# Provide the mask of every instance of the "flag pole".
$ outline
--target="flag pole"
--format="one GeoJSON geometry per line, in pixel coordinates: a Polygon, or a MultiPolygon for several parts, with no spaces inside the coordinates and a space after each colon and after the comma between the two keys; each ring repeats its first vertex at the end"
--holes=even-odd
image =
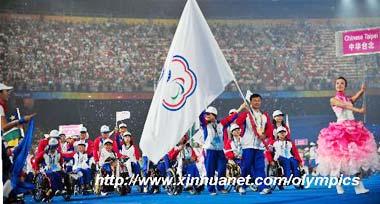
{"type": "Polygon", "coordinates": [[[240,94],[240,95],[242,98],[244,102],[247,106],[249,109],[249,111],[252,115],[253,113],[253,111],[250,105],[246,99],[245,98],[240,87],[235,78],[234,77],[234,82],[240,94]]]}
{"type": "MultiPolygon", "coordinates": [[[[19,121],[21,118],[21,116],[19,108],[16,108],[19,121]]],[[[25,134],[24,136],[24,131],[23,126],[21,129],[20,127],[21,135],[24,139],[25,134]]]]}
{"type": "MultiPolygon", "coordinates": [[[[250,113],[252,117],[253,115],[253,110],[251,106],[245,98],[240,88],[240,87],[237,82],[235,78],[234,77],[234,82],[237,87],[238,91],[239,91],[240,95],[242,98],[244,102],[247,106],[249,109],[249,115],[250,113]]],[[[267,144],[264,139],[261,139],[257,136],[263,143],[264,144],[266,149],[269,150],[269,146],[268,148],[267,144]]]]}

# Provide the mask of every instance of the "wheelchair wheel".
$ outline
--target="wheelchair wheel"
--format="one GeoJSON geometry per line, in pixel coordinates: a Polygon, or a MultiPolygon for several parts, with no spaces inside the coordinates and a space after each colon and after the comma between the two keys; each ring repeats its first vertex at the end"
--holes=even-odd
{"type": "MultiPolygon", "coordinates": [[[[229,178],[236,178],[240,177],[241,173],[241,171],[240,166],[235,163],[233,164],[228,163],[226,166],[226,177],[229,178]]],[[[229,193],[234,187],[236,191],[237,186],[231,185],[226,185],[225,188],[229,193]]]]}
{"type": "MultiPolygon", "coordinates": [[[[137,188],[137,192],[142,193],[143,193],[144,189],[144,186],[142,185],[138,185],[141,183],[138,183],[136,187],[137,188]]],[[[139,177],[142,178],[143,178],[143,173],[141,170],[140,173],[139,177]]]]}
{"type": "Polygon", "coordinates": [[[33,199],[37,202],[45,201],[49,201],[52,197],[53,193],[50,187],[50,182],[48,178],[44,174],[40,173],[38,173],[35,178],[34,181],[35,185],[35,189],[33,191],[33,199]]]}
{"type": "Polygon", "coordinates": [[[64,186],[64,190],[67,192],[61,196],[63,197],[65,201],[69,201],[71,197],[71,196],[74,192],[73,186],[74,182],[74,180],[69,174],[65,173],[64,174],[63,178],[64,182],[63,180],[64,186]]]}
{"type": "Polygon", "coordinates": [[[95,195],[100,195],[101,193],[101,187],[99,181],[98,183],[96,178],[98,175],[101,176],[101,172],[100,170],[94,175],[96,175],[93,180],[93,185],[92,185],[93,187],[93,191],[95,195]]]}
{"type": "MultiPolygon", "coordinates": [[[[149,194],[153,194],[157,189],[159,192],[160,186],[158,185],[152,185],[152,183],[150,182],[148,182],[147,186],[145,186],[147,189],[147,193],[149,194]]],[[[150,169],[148,172],[147,177],[154,177],[152,178],[157,177],[157,178],[159,177],[159,173],[157,169],[150,169]]]]}
{"type": "Polygon", "coordinates": [[[167,194],[170,195],[177,195],[178,193],[178,186],[176,185],[178,182],[178,177],[175,170],[173,168],[169,168],[166,173],[167,173],[167,177],[171,179],[172,182],[166,186],[167,194]]]}
{"type": "MultiPolygon", "coordinates": [[[[281,166],[280,166],[278,162],[275,162],[275,165],[268,165],[267,170],[267,176],[270,177],[282,177],[283,175],[283,170],[281,166]]],[[[270,186],[268,186],[272,189],[270,190],[275,190],[276,187],[279,187],[281,191],[283,188],[283,186],[279,184],[275,183],[271,183],[273,184],[270,186]]]]}

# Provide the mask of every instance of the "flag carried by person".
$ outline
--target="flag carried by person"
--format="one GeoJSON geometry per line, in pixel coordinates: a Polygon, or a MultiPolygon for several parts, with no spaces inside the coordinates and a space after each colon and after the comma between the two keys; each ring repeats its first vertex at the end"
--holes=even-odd
{"type": "Polygon", "coordinates": [[[173,147],[178,143],[180,139],[192,126],[204,109],[222,93],[227,85],[235,79],[232,71],[222,53],[198,5],[195,0],[188,0],[182,14],[160,76],[148,114],[140,142],[140,146],[144,154],[152,161],[156,163],[173,147]]]}
{"type": "Polygon", "coordinates": [[[26,162],[27,157],[32,145],[35,124],[34,122],[34,118],[32,118],[30,122],[25,136],[18,146],[14,149],[13,153],[14,161],[12,166],[11,175],[11,180],[12,188],[16,190],[16,193],[23,193],[34,188],[34,185],[23,181],[20,178],[20,174],[26,162]]]}
{"type": "MultiPolygon", "coordinates": [[[[3,134],[3,140],[7,143],[7,147],[16,147],[23,136],[23,132],[22,132],[21,128],[17,127],[14,127],[3,134]]],[[[15,114],[10,115],[9,120],[11,122],[17,120],[19,120],[19,117],[17,112],[13,113],[15,114]]]]}
{"type": "Polygon", "coordinates": [[[130,112],[128,111],[118,111],[120,112],[116,112],[116,122],[121,121],[127,119],[131,118],[130,117],[130,112]]]}

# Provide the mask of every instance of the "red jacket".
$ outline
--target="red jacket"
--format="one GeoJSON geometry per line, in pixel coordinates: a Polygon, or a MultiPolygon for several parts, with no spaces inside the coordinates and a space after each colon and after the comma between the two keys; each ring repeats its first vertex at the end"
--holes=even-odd
{"type": "Polygon", "coordinates": [[[87,154],[89,157],[93,155],[94,143],[92,140],[88,139],[86,140],[85,140],[88,146],[87,147],[87,154]]]}

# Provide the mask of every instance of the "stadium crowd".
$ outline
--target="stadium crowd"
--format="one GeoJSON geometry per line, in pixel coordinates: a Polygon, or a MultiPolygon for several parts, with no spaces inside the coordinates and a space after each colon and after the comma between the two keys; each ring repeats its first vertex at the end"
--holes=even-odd
{"type": "MultiPolygon", "coordinates": [[[[15,86],[17,90],[44,91],[71,91],[110,92],[151,91],[156,84],[175,30],[176,24],[157,24],[153,23],[129,24],[117,22],[110,19],[104,23],[85,23],[45,20],[41,18],[2,18],[0,37],[0,64],[2,72],[2,81],[15,86]]],[[[334,34],[336,30],[348,29],[363,26],[359,23],[353,25],[335,24],[325,20],[318,23],[307,20],[291,21],[279,24],[274,20],[271,24],[255,21],[248,23],[210,23],[211,29],[215,36],[217,41],[243,89],[255,88],[261,90],[321,90],[330,89],[332,85],[331,79],[343,73],[355,83],[349,84],[355,87],[362,82],[363,75],[365,64],[368,69],[367,75],[372,76],[371,86],[380,87],[380,56],[336,58],[335,53],[335,39],[334,34]]],[[[234,86],[228,88],[233,90],[234,86]]]]}

